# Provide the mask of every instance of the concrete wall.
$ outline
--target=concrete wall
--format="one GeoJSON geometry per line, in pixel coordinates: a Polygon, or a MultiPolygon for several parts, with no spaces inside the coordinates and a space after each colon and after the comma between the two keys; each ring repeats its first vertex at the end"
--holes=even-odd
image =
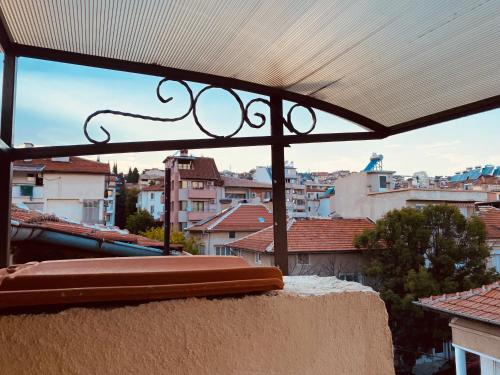
{"type": "Polygon", "coordinates": [[[235,238],[229,238],[229,232],[208,232],[204,233],[193,231],[188,234],[191,236],[197,238],[204,247],[204,255],[216,255],[215,246],[222,246],[241,238],[247,236],[253,232],[235,232],[235,238]]]}
{"type": "Polygon", "coordinates": [[[0,316],[0,373],[21,375],[42,374],[118,374],[231,374],[256,375],[325,374],[394,375],[392,345],[385,306],[377,294],[355,283],[344,283],[332,278],[311,279],[309,284],[295,281],[299,286],[287,281],[287,291],[240,298],[172,300],[110,309],[94,309],[75,308],[56,314],[0,316]]]}

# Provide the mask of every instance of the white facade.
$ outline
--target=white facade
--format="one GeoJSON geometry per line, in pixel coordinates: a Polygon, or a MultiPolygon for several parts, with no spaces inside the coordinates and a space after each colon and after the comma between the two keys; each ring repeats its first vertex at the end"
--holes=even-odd
{"type": "Polygon", "coordinates": [[[52,213],[78,223],[87,223],[92,224],[104,222],[104,205],[105,175],[100,174],[64,173],[46,172],[43,176],[43,186],[36,186],[32,180],[24,173],[14,173],[13,179],[12,196],[12,200],[13,204],[24,204],[31,209],[35,209],[49,214],[52,213]]]}
{"type": "Polygon", "coordinates": [[[435,204],[452,204],[458,207],[464,216],[468,217],[474,213],[474,202],[487,201],[487,192],[437,189],[393,189],[392,172],[380,171],[373,172],[363,172],[355,173],[337,180],[335,187],[335,197],[333,201],[333,208],[336,214],[346,218],[359,217],[367,217],[373,220],[377,220],[391,210],[406,207],[422,208],[426,205],[435,204]]]}
{"type": "Polygon", "coordinates": [[[162,215],[164,211],[164,205],[162,201],[163,190],[157,190],[153,191],[147,190],[145,191],[143,190],[139,192],[137,205],[139,209],[148,211],[152,215],[155,220],[161,220],[162,215]]]}

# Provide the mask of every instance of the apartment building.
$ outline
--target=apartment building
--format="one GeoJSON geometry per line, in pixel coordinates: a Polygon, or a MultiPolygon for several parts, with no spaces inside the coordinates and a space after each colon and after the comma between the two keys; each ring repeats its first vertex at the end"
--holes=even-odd
{"type": "Polygon", "coordinates": [[[60,157],[56,158],[35,159],[15,161],[13,169],[12,198],[12,203],[23,205],[30,209],[39,211],[43,213],[52,213],[74,222],[92,224],[109,222],[105,215],[105,194],[109,180],[106,179],[110,172],[109,164],[99,162],[77,157],[60,157]]]}
{"type": "MultiPolygon", "coordinates": [[[[289,217],[307,217],[306,196],[306,187],[301,182],[301,178],[292,162],[285,162],[285,186],[286,204],[287,212],[289,217]]],[[[272,172],[270,167],[257,166],[252,176],[255,181],[268,184],[272,184],[272,172]]]]}
{"type": "Polygon", "coordinates": [[[172,230],[184,230],[188,227],[198,222],[209,218],[220,212],[220,205],[219,200],[223,198],[223,191],[221,188],[223,182],[213,158],[190,156],[187,150],[181,150],[178,155],[167,157],[164,161],[165,167],[170,169],[171,173],[171,202],[170,200],[171,214],[170,221],[172,230]]]}
{"type": "Polygon", "coordinates": [[[223,197],[220,201],[222,210],[236,205],[240,203],[269,203],[272,198],[272,185],[248,179],[232,177],[222,176],[223,184],[223,197]]]}
{"type": "Polygon", "coordinates": [[[138,209],[145,210],[149,212],[153,217],[157,221],[163,220],[164,210],[164,185],[162,180],[161,184],[143,186],[141,190],[138,195],[137,205],[138,209]]]}
{"type": "Polygon", "coordinates": [[[157,184],[163,182],[164,178],[164,175],[165,171],[157,168],[153,168],[149,169],[146,169],[140,174],[138,183],[141,188],[144,187],[148,186],[152,184],[157,184]]]}
{"type": "Polygon", "coordinates": [[[355,217],[367,217],[373,220],[377,220],[390,210],[406,207],[422,208],[427,205],[436,204],[449,204],[458,207],[462,214],[467,217],[474,215],[475,203],[488,200],[488,193],[483,191],[438,189],[409,188],[395,189],[394,171],[386,171],[382,169],[375,169],[351,174],[336,181],[335,188],[335,197],[333,201],[333,209],[336,214],[344,218],[355,217]]]}

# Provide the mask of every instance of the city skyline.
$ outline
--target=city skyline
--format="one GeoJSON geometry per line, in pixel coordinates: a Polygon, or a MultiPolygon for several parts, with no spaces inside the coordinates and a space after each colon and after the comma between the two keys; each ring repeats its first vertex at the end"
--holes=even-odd
{"type": "MultiPolygon", "coordinates": [[[[18,94],[16,101],[15,144],[19,146],[26,141],[39,146],[78,143],[87,143],[82,131],[83,122],[90,113],[100,109],[115,109],[137,113],[156,115],[178,114],[185,110],[187,102],[179,85],[172,84],[167,87],[175,98],[168,108],[157,100],[153,93],[160,78],[22,58],[18,73],[18,94]],[[33,131],[43,127],[43,132],[33,131]]],[[[296,145],[286,149],[286,159],[294,162],[299,171],[331,171],[345,169],[355,171],[363,169],[372,152],[384,154],[384,168],[406,176],[418,171],[425,171],[430,175],[451,175],[466,168],[489,163],[500,165],[500,151],[494,140],[500,138],[500,110],[494,110],[386,138],[382,140],[296,145]]],[[[90,127],[91,134],[98,139],[103,136],[98,129],[101,123],[111,131],[113,141],[197,138],[203,137],[189,117],[177,124],[160,125],[135,119],[107,117],[93,120],[90,127]]],[[[230,149],[190,150],[194,155],[213,157],[221,170],[229,169],[239,172],[248,171],[257,165],[270,165],[270,147],[263,146],[230,149]]],[[[201,115],[207,124],[217,124],[216,129],[219,133],[227,133],[238,118],[239,114],[230,98],[219,92],[215,91],[203,99],[201,115]]],[[[175,151],[100,156],[101,161],[118,164],[119,171],[127,171],[129,166],[140,169],[162,167],[162,160],[175,151]]],[[[338,131],[363,131],[356,126],[344,120],[319,112],[317,132],[338,131]]],[[[241,136],[261,135],[269,131],[265,129],[251,129],[247,127],[242,131],[241,136]]],[[[242,98],[247,101],[254,96],[247,93],[241,93],[242,98]]],[[[297,122],[306,122],[307,118],[299,113],[297,122]]],[[[191,84],[196,91],[203,85],[191,84]]]]}

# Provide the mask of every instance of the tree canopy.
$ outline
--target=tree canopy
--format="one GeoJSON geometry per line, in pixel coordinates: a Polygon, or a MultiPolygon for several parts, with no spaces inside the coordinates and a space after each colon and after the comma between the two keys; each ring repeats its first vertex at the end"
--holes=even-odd
{"type": "Polygon", "coordinates": [[[126,228],[132,233],[137,234],[147,230],[155,225],[155,221],[151,214],[145,210],[141,210],[127,217],[126,222],[126,228]]]}
{"type": "Polygon", "coordinates": [[[374,229],[366,231],[355,239],[355,243],[358,248],[363,249],[367,259],[366,274],[385,302],[389,315],[389,321],[395,347],[403,350],[400,356],[396,356],[396,364],[403,373],[411,371],[417,357],[417,352],[428,349],[441,340],[448,338],[449,332],[446,319],[429,312],[425,312],[413,303],[416,299],[433,295],[467,290],[492,282],[499,277],[494,271],[487,269],[486,262],[490,253],[486,242],[486,233],[484,223],[477,217],[465,218],[456,207],[448,205],[430,205],[421,210],[411,208],[389,211],[382,219],[378,220],[374,229]]]}

